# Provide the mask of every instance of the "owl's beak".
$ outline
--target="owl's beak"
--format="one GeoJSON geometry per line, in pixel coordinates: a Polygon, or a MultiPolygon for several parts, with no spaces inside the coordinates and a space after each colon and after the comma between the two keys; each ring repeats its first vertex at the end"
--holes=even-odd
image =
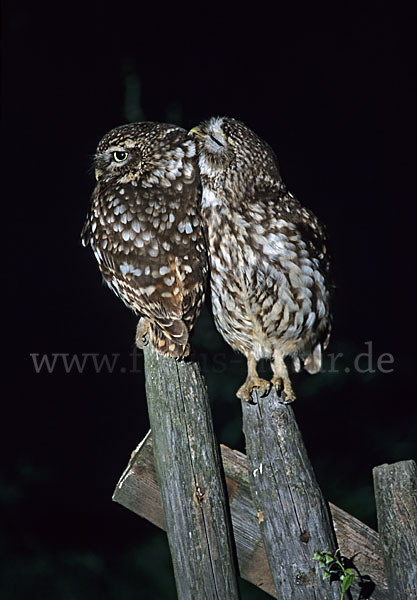
{"type": "Polygon", "coordinates": [[[95,170],[95,177],[96,181],[100,181],[99,180],[103,174],[103,171],[101,169],[97,168],[95,170]]]}
{"type": "Polygon", "coordinates": [[[198,138],[203,139],[205,136],[200,127],[201,126],[195,126],[188,132],[191,134],[193,134],[197,136],[198,138]]]}

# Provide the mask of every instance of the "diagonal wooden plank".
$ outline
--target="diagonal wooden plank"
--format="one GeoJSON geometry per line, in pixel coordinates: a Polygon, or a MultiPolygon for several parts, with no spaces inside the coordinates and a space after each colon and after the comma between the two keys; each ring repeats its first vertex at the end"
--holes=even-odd
{"type": "MultiPolygon", "coordinates": [[[[228,491],[235,543],[241,577],[252,583],[272,596],[276,597],[272,578],[259,528],[257,514],[254,508],[250,492],[248,476],[247,457],[240,452],[221,445],[221,452],[228,491]]],[[[159,486],[155,471],[151,431],[133,452],[127,467],[115,489],[113,500],[166,531],[159,486]]],[[[368,574],[376,584],[376,588],[372,596],[372,600],[388,600],[388,590],[379,542],[377,533],[354,517],[330,503],[330,508],[339,546],[344,555],[350,557],[356,555],[355,563],[362,574],[368,574]]]]}

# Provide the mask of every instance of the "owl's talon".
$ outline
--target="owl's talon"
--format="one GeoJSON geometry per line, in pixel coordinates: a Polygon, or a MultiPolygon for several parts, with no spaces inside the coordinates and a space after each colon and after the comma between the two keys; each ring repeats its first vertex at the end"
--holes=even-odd
{"type": "Polygon", "coordinates": [[[285,378],[278,376],[272,378],[271,383],[275,388],[279,396],[284,396],[283,404],[289,404],[295,401],[296,397],[291,384],[289,378],[285,378]]]}
{"type": "Polygon", "coordinates": [[[279,394],[280,396],[284,389],[284,386],[283,381],[281,377],[276,377],[271,380],[271,385],[276,389],[278,396],[279,394]]]}
{"type": "Polygon", "coordinates": [[[137,326],[135,340],[136,345],[139,349],[143,349],[148,343],[147,335],[149,328],[149,323],[146,319],[140,318],[137,326]]]}
{"type": "Polygon", "coordinates": [[[141,339],[136,338],[135,342],[138,349],[139,349],[143,350],[145,346],[149,345],[148,344],[148,341],[146,337],[146,336],[141,339]]]}
{"type": "Polygon", "coordinates": [[[240,399],[253,404],[252,393],[255,388],[259,388],[261,397],[267,396],[269,392],[272,384],[268,381],[258,377],[248,377],[243,385],[239,389],[236,395],[240,399]]]}

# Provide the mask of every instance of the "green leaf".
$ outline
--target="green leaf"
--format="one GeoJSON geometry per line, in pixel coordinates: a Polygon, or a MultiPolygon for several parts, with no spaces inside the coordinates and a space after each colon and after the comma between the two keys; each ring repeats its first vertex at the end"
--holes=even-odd
{"type": "Polygon", "coordinates": [[[355,573],[350,569],[346,569],[344,576],[343,574],[341,578],[342,584],[342,591],[343,593],[348,590],[354,581],[355,579],[355,573]]]}

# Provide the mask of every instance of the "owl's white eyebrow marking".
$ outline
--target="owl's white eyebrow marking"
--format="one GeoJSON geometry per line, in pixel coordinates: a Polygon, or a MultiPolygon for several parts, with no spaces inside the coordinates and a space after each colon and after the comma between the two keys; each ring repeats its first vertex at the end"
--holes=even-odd
{"type": "Polygon", "coordinates": [[[103,153],[112,153],[116,151],[123,151],[127,148],[129,149],[138,147],[137,146],[137,142],[135,140],[125,139],[124,139],[122,143],[117,144],[113,144],[106,149],[103,153]]]}

